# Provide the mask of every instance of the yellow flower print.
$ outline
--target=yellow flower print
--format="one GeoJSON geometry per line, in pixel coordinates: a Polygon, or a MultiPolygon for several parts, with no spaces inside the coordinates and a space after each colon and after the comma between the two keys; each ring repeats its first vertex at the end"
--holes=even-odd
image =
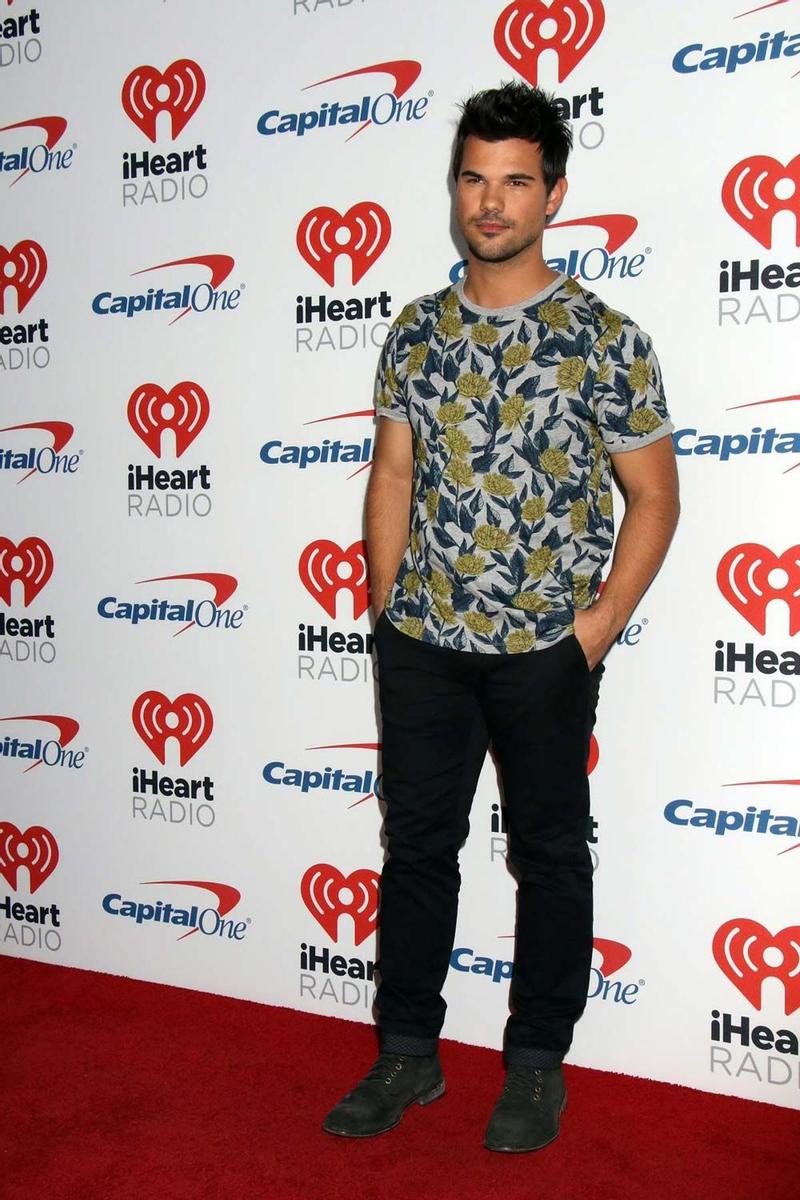
{"type": "Polygon", "coordinates": [[[395,326],[406,326],[412,323],[416,319],[417,313],[416,305],[412,302],[404,306],[394,323],[395,326]]]}
{"type": "Polygon", "coordinates": [[[423,343],[419,343],[411,348],[407,360],[407,370],[409,374],[414,374],[420,370],[427,356],[428,349],[427,345],[423,343]]]}
{"type": "Polygon", "coordinates": [[[629,370],[628,378],[631,387],[635,391],[644,393],[646,391],[650,381],[651,368],[647,360],[637,356],[634,358],[629,370]]]}
{"type": "Polygon", "coordinates": [[[436,489],[428,489],[425,500],[427,513],[429,521],[435,522],[439,498],[436,489]]]}
{"type": "Polygon", "coordinates": [[[547,504],[544,496],[536,496],[530,498],[524,502],[521,509],[523,518],[527,521],[535,522],[541,520],[547,511],[547,504]]]}
{"type": "Polygon", "coordinates": [[[480,555],[466,553],[459,556],[456,560],[454,565],[457,572],[464,575],[475,575],[479,574],[484,570],[485,564],[485,558],[480,555]]]}
{"type": "Polygon", "coordinates": [[[526,557],[526,571],[534,578],[540,579],[550,567],[554,557],[553,552],[548,546],[541,546],[526,557]]]}
{"type": "Polygon", "coordinates": [[[422,438],[417,437],[415,440],[415,454],[416,460],[419,464],[424,466],[427,462],[428,458],[427,449],[425,443],[422,438]]]}
{"type": "Polygon", "coordinates": [[[544,471],[560,480],[567,478],[570,472],[570,461],[567,455],[561,450],[553,447],[543,450],[539,457],[540,465],[544,471]]]}
{"type": "Polygon", "coordinates": [[[440,617],[446,622],[453,623],[456,619],[456,615],[453,606],[447,601],[438,597],[434,597],[434,606],[440,617]]]}
{"type": "Polygon", "coordinates": [[[457,424],[464,420],[466,416],[466,407],[462,404],[458,402],[449,402],[440,405],[436,415],[437,420],[442,424],[457,424]]]}
{"type": "Polygon", "coordinates": [[[508,369],[513,369],[523,365],[529,361],[531,357],[531,350],[530,346],[523,343],[514,343],[504,352],[502,360],[504,366],[508,369]]]}
{"type": "Polygon", "coordinates": [[[400,625],[401,632],[416,639],[421,639],[423,634],[424,625],[422,619],[415,617],[406,617],[400,625]]]}
{"type": "Polygon", "coordinates": [[[458,311],[460,308],[458,297],[455,291],[450,291],[444,299],[443,304],[444,309],[448,311],[458,311]]]}
{"type": "Polygon", "coordinates": [[[457,379],[455,384],[457,392],[466,398],[473,398],[485,399],[491,390],[491,382],[483,376],[473,372],[467,372],[457,379]]]}
{"type": "Polygon", "coordinates": [[[513,542],[513,537],[511,533],[489,525],[484,525],[476,528],[474,535],[475,542],[481,549],[503,551],[507,550],[513,542]]]}
{"type": "Polygon", "coordinates": [[[454,455],[445,469],[444,475],[453,482],[464,487],[472,487],[474,484],[474,476],[473,471],[468,462],[462,458],[454,455]]]}
{"type": "Polygon", "coordinates": [[[570,523],[573,533],[578,534],[582,532],[586,528],[588,517],[588,506],[585,500],[580,499],[575,501],[570,510],[570,523]]]}
{"type": "Polygon", "coordinates": [[[388,387],[392,392],[396,393],[400,390],[397,375],[395,369],[388,365],[385,371],[385,376],[388,387]]]}
{"type": "Polygon", "coordinates": [[[654,410],[644,407],[635,410],[631,415],[628,422],[629,429],[634,432],[639,433],[648,433],[654,431],[660,427],[662,420],[654,410]]]}
{"type": "Polygon", "coordinates": [[[500,408],[500,414],[501,420],[505,428],[510,429],[523,417],[526,407],[524,399],[522,395],[516,394],[504,401],[500,408]]]}
{"type": "Polygon", "coordinates": [[[605,492],[600,498],[598,505],[600,513],[605,517],[609,518],[613,516],[613,497],[611,492],[605,492]]]}
{"type": "Polygon", "coordinates": [[[619,337],[622,331],[623,321],[621,314],[608,308],[603,315],[602,320],[604,328],[603,333],[597,342],[597,349],[603,351],[615,340],[619,337]]]}
{"type": "Polygon", "coordinates": [[[477,612],[467,612],[464,616],[464,622],[473,633],[490,634],[494,631],[494,625],[490,618],[484,614],[476,611],[477,612]]]}
{"type": "Polygon", "coordinates": [[[532,633],[525,630],[515,630],[509,633],[505,640],[506,649],[508,653],[521,653],[529,651],[535,643],[535,639],[532,633]]]}
{"type": "Polygon", "coordinates": [[[588,607],[590,602],[589,591],[589,586],[591,579],[590,575],[575,574],[572,578],[572,585],[574,605],[578,608],[584,608],[588,607]]]}
{"type": "Polygon", "coordinates": [[[458,311],[447,311],[442,316],[436,326],[436,331],[444,334],[449,337],[460,337],[464,328],[458,311]]]}
{"type": "Polygon", "coordinates": [[[492,495],[500,497],[509,497],[515,493],[515,485],[513,481],[507,477],[499,473],[487,473],[483,478],[482,486],[485,491],[492,495]]]}
{"type": "Polygon", "coordinates": [[[556,374],[558,386],[563,389],[570,391],[577,390],[585,375],[587,367],[586,361],[579,357],[567,357],[558,366],[556,374]]]}
{"type": "Polygon", "coordinates": [[[377,407],[387,409],[391,407],[392,403],[392,397],[386,389],[383,389],[378,396],[377,401],[377,407]]]}
{"type": "Polygon", "coordinates": [[[478,344],[488,346],[492,345],[499,339],[499,330],[494,326],[485,322],[474,324],[470,331],[470,336],[472,340],[478,344]]]}
{"type": "Polygon", "coordinates": [[[430,584],[430,589],[437,595],[441,597],[450,596],[452,592],[452,585],[450,581],[444,573],[436,569],[431,571],[430,584]]]}
{"type": "Polygon", "coordinates": [[[472,446],[470,440],[466,434],[454,427],[446,428],[445,435],[445,441],[452,452],[457,455],[462,456],[469,454],[472,450],[472,446]]]}
{"type": "Polygon", "coordinates": [[[412,531],[410,537],[410,544],[412,552],[415,556],[419,554],[419,537],[417,531],[412,531]]]}
{"type": "Polygon", "coordinates": [[[566,293],[571,296],[575,295],[582,290],[580,285],[573,277],[567,277],[562,285],[566,293]]]}
{"type": "Polygon", "coordinates": [[[413,570],[406,573],[402,581],[402,585],[405,591],[410,595],[415,595],[419,589],[421,584],[421,580],[417,571],[413,570]]]}
{"type": "Polygon", "coordinates": [[[604,384],[608,383],[611,377],[611,364],[606,361],[601,364],[596,373],[595,378],[598,383],[604,384]]]}
{"type": "Polygon", "coordinates": [[[539,320],[547,324],[551,329],[558,330],[564,330],[568,328],[570,323],[569,313],[566,307],[562,304],[556,301],[548,301],[538,306],[537,315],[539,320]]]}
{"type": "Polygon", "coordinates": [[[544,613],[549,611],[552,607],[551,602],[543,598],[532,592],[519,593],[514,596],[513,601],[514,607],[527,611],[538,613],[544,613]]]}

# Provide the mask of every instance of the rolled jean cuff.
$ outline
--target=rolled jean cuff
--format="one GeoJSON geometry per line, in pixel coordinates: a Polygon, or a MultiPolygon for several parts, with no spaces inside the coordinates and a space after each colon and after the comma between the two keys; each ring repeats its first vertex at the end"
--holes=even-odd
{"type": "Polygon", "coordinates": [[[419,1057],[430,1057],[436,1054],[438,1047],[438,1037],[423,1037],[387,1032],[381,1032],[380,1039],[381,1052],[419,1057]]]}
{"type": "Polygon", "coordinates": [[[505,1057],[508,1065],[524,1066],[542,1069],[551,1069],[559,1067],[563,1063],[564,1054],[559,1051],[516,1046],[507,1046],[505,1050],[505,1057]]]}

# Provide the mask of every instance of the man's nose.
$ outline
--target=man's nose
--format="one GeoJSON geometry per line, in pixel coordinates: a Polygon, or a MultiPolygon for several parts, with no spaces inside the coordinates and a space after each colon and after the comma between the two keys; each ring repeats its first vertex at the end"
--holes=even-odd
{"type": "Polygon", "coordinates": [[[504,206],[504,194],[502,186],[499,182],[492,183],[488,180],[482,191],[481,202],[482,211],[502,211],[504,206]]]}

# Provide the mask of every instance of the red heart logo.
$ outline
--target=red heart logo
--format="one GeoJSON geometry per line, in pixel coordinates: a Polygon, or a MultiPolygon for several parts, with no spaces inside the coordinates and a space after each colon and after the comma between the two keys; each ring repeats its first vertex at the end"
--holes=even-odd
{"type": "Polygon", "coordinates": [[[10,251],[0,244],[0,316],[5,314],[4,303],[6,290],[11,287],[17,291],[17,312],[21,313],[44,280],[47,269],[47,257],[42,247],[36,242],[29,239],[18,242],[10,251]]]}
{"type": "Polygon", "coordinates": [[[149,65],[138,66],[128,75],[123,85],[121,95],[123,108],[131,121],[155,144],[158,113],[170,113],[172,140],[176,139],[196,111],[204,97],[206,86],[204,73],[197,63],[188,59],[174,61],[163,73],[149,65]]]}
{"type": "Polygon", "coordinates": [[[17,875],[20,867],[26,867],[29,875],[30,894],[34,893],[56,868],[59,858],[58,847],[54,836],[42,826],[31,826],[23,833],[13,824],[0,821],[0,873],[13,890],[17,891],[17,875]]]}
{"type": "Polygon", "coordinates": [[[729,604],[763,636],[766,632],[766,611],[771,600],[783,599],[789,608],[789,635],[793,636],[800,631],[800,545],[793,546],[779,557],[762,545],[754,543],[744,543],[731,548],[720,560],[716,576],[719,589],[729,604]]]}
{"type": "Polygon", "coordinates": [[[40,537],[28,537],[16,545],[5,537],[0,537],[0,600],[10,606],[12,602],[11,595],[13,581],[21,581],[23,589],[23,603],[25,608],[32,602],[48,581],[52,574],[54,565],[52,552],[47,544],[40,537]]]}
{"type": "Polygon", "coordinates": [[[738,918],[725,923],[715,934],[712,947],[715,960],[725,976],[745,997],[754,1008],[760,1009],[762,985],[766,978],[773,977],[783,982],[785,993],[785,1014],[789,1016],[800,1007],[800,926],[788,927],[773,935],[759,923],[747,918],[738,918]],[[771,960],[768,964],[765,957],[769,953],[771,960]]]}
{"type": "Polygon", "coordinates": [[[352,284],[356,285],[386,248],[391,235],[391,221],[385,209],[370,200],[352,206],[343,216],[333,208],[323,206],[313,209],[302,218],[297,230],[296,241],[299,252],[305,260],[330,287],[335,287],[335,262],[342,254],[350,258],[352,266],[352,284]]]}
{"type": "Polygon", "coordinates": [[[325,863],[320,863],[308,868],[301,881],[301,895],[306,907],[333,941],[338,941],[338,930],[339,918],[345,913],[353,919],[355,946],[360,945],[377,927],[380,876],[374,871],[367,869],[356,870],[346,877],[335,867],[325,863]]]}
{"type": "Polygon", "coordinates": [[[558,58],[558,81],[562,82],[595,44],[604,28],[605,12],[601,0],[556,0],[548,6],[540,0],[516,0],[505,8],[498,18],[494,32],[495,47],[503,59],[532,85],[536,85],[538,78],[538,60],[543,50],[550,49],[555,50],[558,58]]]}
{"type": "Polygon", "coordinates": [[[134,703],[132,711],[133,725],[139,736],[162,764],[166,764],[166,743],[169,738],[174,738],[178,741],[180,766],[184,766],[208,740],[214,725],[212,710],[205,699],[194,693],[183,693],[171,701],[161,692],[152,690],[141,694],[134,703]]]}
{"type": "Polygon", "coordinates": [[[180,457],[197,436],[206,424],[210,410],[209,400],[203,388],[194,382],[184,381],[175,385],[169,392],[156,383],[144,383],[134,390],[128,401],[127,414],[131,427],[153,454],[160,459],[163,432],[168,429],[174,433],[176,457],[180,457]]]}
{"type": "Polygon", "coordinates": [[[772,249],[772,232],[773,218],[778,211],[792,212],[796,219],[796,245],[800,246],[800,154],[785,165],[770,156],[754,155],[741,161],[730,170],[722,185],[722,200],[725,210],[742,228],[767,249],[772,249]],[[792,185],[789,198],[779,198],[776,194],[776,186],[785,181],[792,185]]]}
{"type": "Polygon", "coordinates": [[[363,540],[355,542],[345,551],[335,542],[325,539],[321,539],[305,547],[298,564],[300,579],[307,590],[331,618],[336,620],[336,597],[341,590],[349,591],[353,598],[353,619],[357,620],[369,607],[369,583],[366,545],[363,540]]]}

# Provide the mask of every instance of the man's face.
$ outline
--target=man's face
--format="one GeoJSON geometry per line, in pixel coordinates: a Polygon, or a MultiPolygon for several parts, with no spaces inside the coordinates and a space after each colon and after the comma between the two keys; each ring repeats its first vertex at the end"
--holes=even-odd
{"type": "Polygon", "coordinates": [[[547,217],[556,212],[566,191],[566,179],[558,180],[549,193],[545,185],[539,146],[516,137],[492,143],[470,135],[466,140],[456,192],[456,213],[458,224],[473,256],[484,262],[503,262],[513,259],[539,244],[547,217]]]}

